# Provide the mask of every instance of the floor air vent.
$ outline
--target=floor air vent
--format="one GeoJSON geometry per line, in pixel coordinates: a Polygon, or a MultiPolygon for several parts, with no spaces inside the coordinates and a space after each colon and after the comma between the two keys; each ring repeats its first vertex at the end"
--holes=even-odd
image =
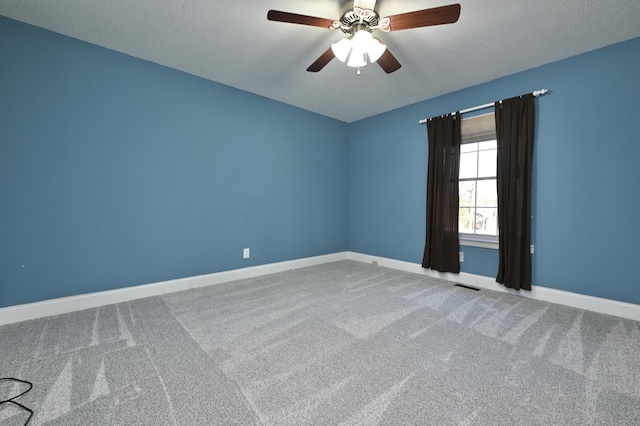
{"type": "Polygon", "coordinates": [[[470,286],[458,283],[457,283],[453,286],[460,287],[475,291],[480,291],[480,289],[475,287],[470,286]]]}

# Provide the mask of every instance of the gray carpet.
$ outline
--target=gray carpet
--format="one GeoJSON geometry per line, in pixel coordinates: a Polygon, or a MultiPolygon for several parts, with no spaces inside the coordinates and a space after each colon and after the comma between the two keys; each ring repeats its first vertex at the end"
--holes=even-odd
{"type": "MultiPolygon", "coordinates": [[[[35,387],[17,400],[35,411],[31,425],[528,425],[640,425],[640,323],[486,290],[473,291],[436,279],[351,261],[343,261],[145,299],[0,327],[0,377],[11,376],[32,381],[35,387]]],[[[2,406],[0,410],[0,426],[23,424],[26,416],[18,407],[2,406]]],[[[19,389],[18,385],[0,387],[0,400],[19,389]]]]}

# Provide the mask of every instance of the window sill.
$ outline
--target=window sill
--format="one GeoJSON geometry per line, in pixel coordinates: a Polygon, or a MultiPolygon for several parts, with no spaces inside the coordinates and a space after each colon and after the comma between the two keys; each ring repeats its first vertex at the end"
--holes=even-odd
{"type": "Polygon", "coordinates": [[[475,237],[459,236],[459,244],[462,246],[466,246],[484,248],[497,250],[499,248],[499,244],[497,240],[479,238],[475,237]]]}

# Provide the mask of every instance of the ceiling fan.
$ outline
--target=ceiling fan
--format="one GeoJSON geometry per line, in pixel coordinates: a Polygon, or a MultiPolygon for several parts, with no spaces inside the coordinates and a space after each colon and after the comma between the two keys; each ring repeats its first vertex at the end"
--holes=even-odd
{"type": "Polygon", "coordinates": [[[461,8],[460,4],[454,4],[384,17],[380,18],[375,9],[376,0],[353,0],[346,3],[343,8],[340,20],[334,20],[280,11],[270,9],[267,16],[268,20],[320,27],[334,30],[339,29],[347,36],[335,43],[306,69],[310,72],[318,72],[323,68],[335,57],[349,66],[358,68],[357,74],[360,74],[360,68],[376,61],[387,74],[397,71],[401,66],[397,60],[380,40],[372,36],[373,32],[378,29],[384,32],[396,31],[414,28],[454,23],[458,20],[461,8]]]}

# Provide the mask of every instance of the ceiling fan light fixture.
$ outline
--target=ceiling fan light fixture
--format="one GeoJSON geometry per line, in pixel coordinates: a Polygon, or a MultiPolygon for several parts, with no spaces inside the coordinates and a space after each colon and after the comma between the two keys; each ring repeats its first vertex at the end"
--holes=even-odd
{"type": "Polygon", "coordinates": [[[348,65],[353,67],[364,66],[366,65],[367,57],[371,63],[376,62],[386,50],[386,45],[382,44],[379,40],[373,38],[372,34],[367,30],[364,29],[357,31],[351,40],[351,53],[348,65]]]}
{"type": "Polygon", "coordinates": [[[339,41],[331,45],[331,48],[336,58],[342,62],[346,61],[352,48],[351,40],[347,38],[344,38],[339,41]]]}
{"type": "Polygon", "coordinates": [[[371,43],[373,40],[372,34],[368,31],[363,29],[356,32],[352,38],[352,44],[353,50],[360,52],[367,52],[371,43]]]}

